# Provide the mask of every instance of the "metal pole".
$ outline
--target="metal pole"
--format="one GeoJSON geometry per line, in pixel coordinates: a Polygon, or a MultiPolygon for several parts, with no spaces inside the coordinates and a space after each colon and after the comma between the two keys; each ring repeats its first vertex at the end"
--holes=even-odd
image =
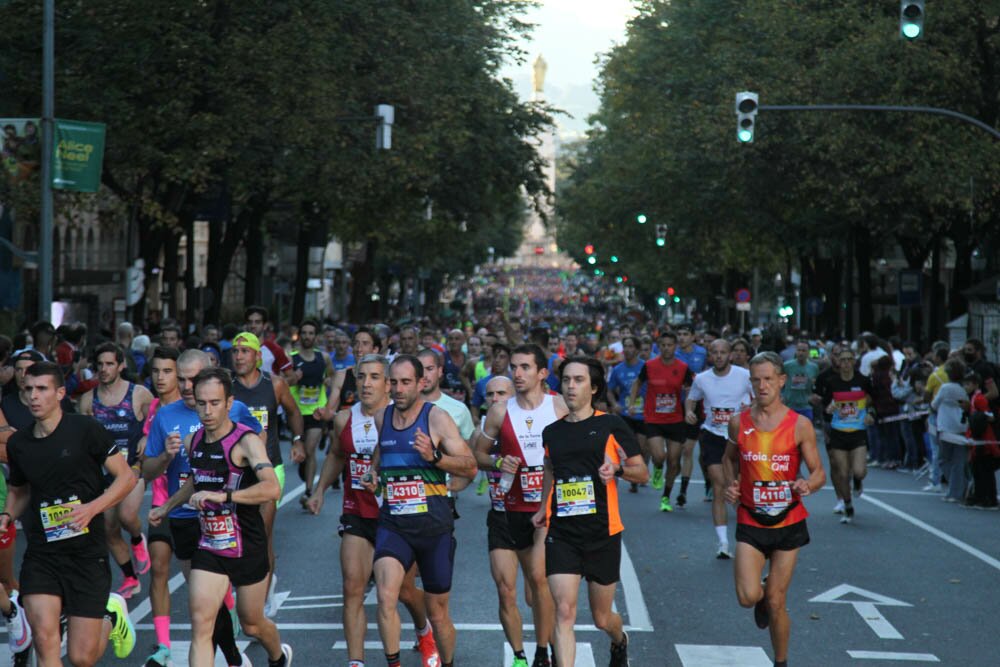
{"type": "Polygon", "coordinates": [[[920,106],[877,105],[843,104],[819,104],[815,105],[759,105],[759,111],[863,111],[888,112],[921,113],[946,116],[960,120],[973,125],[991,134],[995,138],[1000,139],[1000,131],[978,119],[956,111],[943,108],[920,106]]]}
{"type": "Polygon", "coordinates": [[[49,320],[51,316],[51,306],[53,298],[53,206],[52,183],[54,147],[54,0],[44,0],[43,21],[43,100],[42,119],[40,233],[38,259],[38,317],[42,320],[49,320]]]}

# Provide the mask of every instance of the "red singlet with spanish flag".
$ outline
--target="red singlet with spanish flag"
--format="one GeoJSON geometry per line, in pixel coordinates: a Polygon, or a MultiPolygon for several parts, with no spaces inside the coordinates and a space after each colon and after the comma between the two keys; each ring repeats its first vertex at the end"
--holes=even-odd
{"type": "Polygon", "coordinates": [[[737,442],[740,460],[740,504],[737,511],[737,523],[763,528],[780,528],[797,523],[807,518],[808,513],[798,494],[793,491],[792,484],[797,477],[801,459],[800,451],[795,439],[795,428],[799,415],[791,408],[773,431],[764,431],[757,428],[751,417],[751,410],[747,409],[740,414],[740,429],[737,442]],[[765,525],[755,520],[748,507],[758,513],[773,516],[778,515],[794,504],[781,521],[773,525],[765,525]]]}

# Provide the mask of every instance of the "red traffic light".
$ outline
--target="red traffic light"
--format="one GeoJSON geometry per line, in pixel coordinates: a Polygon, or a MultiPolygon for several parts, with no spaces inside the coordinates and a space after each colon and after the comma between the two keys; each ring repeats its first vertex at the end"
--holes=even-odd
{"type": "Polygon", "coordinates": [[[675,294],[675,290],[673,287],[669,287],[668,286],[667,291],[668,296],[674,296],[675,294]]]}
{"type": "Polygon", "coordinates": [[[587,244],[584,249],[586,255],[591,255],[594,253],[594,248],[593,244],[587,244]]]}

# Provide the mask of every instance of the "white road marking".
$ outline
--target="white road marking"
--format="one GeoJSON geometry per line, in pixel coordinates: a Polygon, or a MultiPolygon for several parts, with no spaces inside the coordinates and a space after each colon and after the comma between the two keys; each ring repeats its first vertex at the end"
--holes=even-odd
{"type": "MultiPolygon", "coordinates": [[[[151,611],[151,602],[148,596],[145,599],[129,612],[129,616],[133,624],[137,624],[147,616],[151,611]]],[[[185,583],[185,579],[183,573],[178,573],[169,579],[168,586],[171,594],[181,587],[185,583]]]]}
{"type": "Polygon", "coordinates": [[[877,651],[853,650],[848,650],[847,652],[851,658],[867,660],[886,660],[897,661],[920,662],[931,662],[936,663],[941,661],[935,655],[926,653],[887,652],[877,651]]]}
{"type": "Polygon", "coordinates": [[[630,626],[629,630],[640,632],[652,632],[653,628],[636,571],[623,540],[621,554],[620,578],[627,610],[627,619],[630,626]]]}
{"type": "Polygon", "coordinates": [[[903,637],[878,609],[876,605],[912,607],[911,604],[844,583],[835,587],[810,599],[810,602],[850,604],[880,639],[903,639],[903,637]],[[868,599],[840,599],[846,596],[854,596],[868,599]]]}
{"type": "MultiPolygon", "coordinates": [[[[576,656],[574,667],[596,667],[592,646],[589,642],[578,642],[576,645],[576,656]]],[[[503,665],[507,665],[511,664],[514,658],[512,648],[505,641],[504,646],[504,652],[503,665]]],[[[536,643],[524,642],[524,653],[531,661],[535,653],[536,643]]]]}
{"type": "Polygon", "coordinates": [[[290,606],[286,605],[279,608],[285,610],[317,609],[324,608],[333,608],[344,607],[343,603],[316,603],[318,604],[295,605],[290,606]]]}
{"type": "MultiPolygon", "coordinates": [[[[174,667],[189,667],[189,653],[190,641],[171,641],[171,657],[174,667]]],[[[215,667],[227,667],[227,663],[221,652],[217,651],[215,658],[215,667]]],[[[245,651],[250,642],[248,641],[238,641],[237,646],[241,652],[245,651]]]]}
{"type": "Polygon", "coordinates": [[[343,599],[343,595],[339,594],[333,594],[329,595],[301,596],[293,597],[289,597],[285,600],[289,602],[296,601],[323,600],[334,600],[343,599]]]}
{"type": "Polygon", "coordinates": [[[928,524],[917,518],[882,501],[870,496],[866,493],[860,498],[870,503],[949,543],[997,570],[1000,570],[1000,561],[992,557],[980,550],[928,524]]]}
{"type": "MultiPolygon", "coordinates": [[[[383,646],[381,641],[364,641],[364,649],[367,651],[374,651],[372,650],[383,651],[383,646]]],[[[348,647],[346,641],[341,640],[336,642],[331,648],[332,650],[339,651],[346,651],[348,647]]],[[[405,645],[401,642],[401,649],[405,645]]]]}
{"type": "Polygon", "coordinates": [[[684,667],[731,667],[735,665],[742,667],[772,667],[773,663],[761,647],[730,646],[714,645],[688,645],[678,644],[674,646],[684,667]]]}
{"type": "MultiPolygon", "coordinates": [[[[311,631],[315,630],[328,631],[343,630],[343,623],[334,623],[278,622],[277,627],[282,631],[311,631]]],[[[463,631],[503,632],[503,626],[498,623],[454,623],[456,630],[463,631]]],[[[574,626],[574,632],[599,632],[598,628],[591,624],[579,624],[574,626]]],[[[190,623],[176,623],[171,625],[171,630],[184,631],[191,631],[190,623]]],[[[143,623],[135,626],[137,630],[154,630],[153,623],[143,623]]],[[[414,630],[413,623],[405,623],[400,627],[404,630],[414,630]]],[[[377,623],[367,623],[368,630],[378,630],[377,623]]],[[[624,629],[629,632],[641,631],[626,625],[624,629]]]]}

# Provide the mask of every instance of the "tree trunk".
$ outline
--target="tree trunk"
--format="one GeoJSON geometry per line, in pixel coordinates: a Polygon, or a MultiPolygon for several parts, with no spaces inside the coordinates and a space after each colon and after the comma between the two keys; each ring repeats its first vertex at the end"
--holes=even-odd
{"type": "Polygon", "coordinates": [[[352,278],[349,313],[350,321],[359,322],[368,321],[372,301],[367,291],[372,279],[377,241],[370,238],[365,243],[365,256],[363,262],[354,264],[350,269],[352,278]]]}
{"type": "Polygon", "coordinates": [[[854,228],[855,262],[858,279],[859,331],[874,331],[874,315],[872,303],[871,258],[871,238],[867,227],[859,225],[854,228]]]}
{"type": "Polygon", "coordinates": [[[305,317],[305,306],[309,267],[309,256],[312,221],[305,217],[299,224],[296,252],[296,262],[295,281],[293,294],[292,319],[293,323],[300,323],[305,317]]]}
{"type": "Polygon", "coordinates": [[[254,220],[250,221],[245,245],[246,259],[246,268],[244,298],[244,307],[262,303],[262,278],[266,269],[263,257],[263,246],[264,234],[263,221],[264,213],[260,212],[254,220]]]}

